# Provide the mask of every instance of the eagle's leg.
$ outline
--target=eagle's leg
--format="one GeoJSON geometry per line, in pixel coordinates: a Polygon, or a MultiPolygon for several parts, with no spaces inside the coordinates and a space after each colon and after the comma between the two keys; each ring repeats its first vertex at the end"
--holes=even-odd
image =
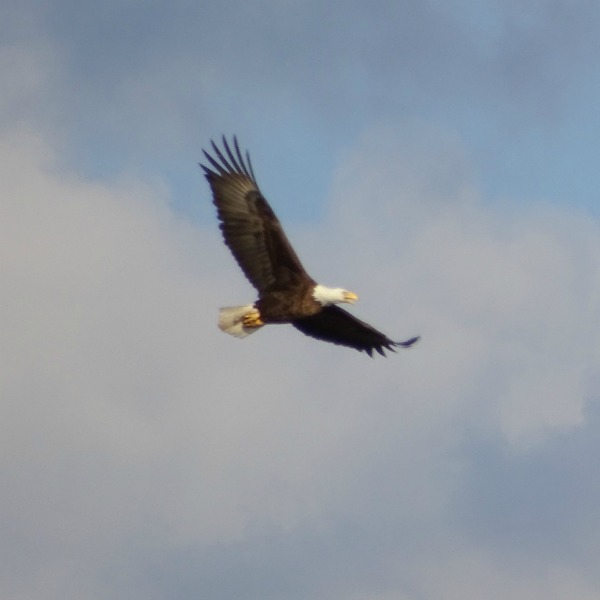
{"type": "Polygon", "coordinates": [[[264,323],[260,318],[260,312],[256,309],[244,315],[242,321],[244,327],[249,327],[249,328],[262,326],[264,323]]]}

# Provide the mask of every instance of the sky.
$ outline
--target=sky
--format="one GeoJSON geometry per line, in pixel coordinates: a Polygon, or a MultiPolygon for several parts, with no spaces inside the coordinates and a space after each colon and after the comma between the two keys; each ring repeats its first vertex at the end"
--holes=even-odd
{"type": "Polygon", "coordinates": [[[600,589],[600,401],[600,213],[598,206],[600,5],[590,0],[359,1],[90,2],[5,0],[0,8],[0,307],[0,597],[16,600],[192,600],[481,600],[596,600],[600,589]],[[197,164],[211,140],[235,133],[251,154],[256,176],[311,275],[326,285],[346,287],[361,296],[351,312],[398,340],[421,334],[420,344],[383,359],[311,340],[290,327],[269,327],[242,341],[222,334],[216,326],[218,307],[253,302],[254,293],[221,241],[208,187],[197,164]]]}

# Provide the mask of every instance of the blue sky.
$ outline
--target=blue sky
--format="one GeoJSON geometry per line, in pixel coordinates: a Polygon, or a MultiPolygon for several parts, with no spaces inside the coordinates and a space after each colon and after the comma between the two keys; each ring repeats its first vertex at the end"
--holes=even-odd
{"type": "Polygon", "coordinates": [[[501,203],[505,197],[572,203],[596,211],[595,144],[598,135],[596,58],[599,50],[596,32],[600,10],[593,2],[446,2],[380,2],[375,5],[306,2],[294,5],[283,2],[227,3],[217,6],[186,2],[157,3],[7,3],[2,35],[8,45],[41,54],[48,70],[41,94],[26,107],[32,116],[64,138],[72,159],[87,175],[112,178],[124,169],[133,168],[169,179],[176,187],[176,202],[193,195],[197,185],[183,163],[198,151],[208,137],[237,132],[268,165],[278,193],[295,173],[302,173],[302,193],[278,194],[293,207],[291,215],[317,214],[336,158],[356,136],[375,121],[398,123],[419,118],[454,131],[465,143],[485,195],[501,203]]]}
{"type": "Polygon", "coordinates": [[[18,599],[116,599],[411,600],[597,599],[600,586],[600,478],[598,474],[600,354],[600,226],[598,208],[598,74],[600,7],[596,2],[552,0],[353,2],[50,2],[4,2],[0,11],[0,135],[2,335],[0,382],[0,596],[18,599]],[[383,361],[310,340],[289,327],[271,327],[242,342],[223,335],[216,327],[218,306],[247,303],[255,296],[221,242],[207,185],[197,165],[210,140],[234,132],[251,153],[257,178],[311,274],[325,284],[346,286],[361,296],[352,312],[399,340],[421,333],[420,345],[383,361]]]}

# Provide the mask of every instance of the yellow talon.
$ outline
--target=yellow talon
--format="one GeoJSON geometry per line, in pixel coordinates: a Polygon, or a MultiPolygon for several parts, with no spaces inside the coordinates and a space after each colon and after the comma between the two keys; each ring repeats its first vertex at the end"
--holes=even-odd
{"type": "Polygon", "coordinates": [[[244,315],[242,323],[244,327],[259,327],[265,324],[260,318],[260,313],[257,311],[244,315]]]}

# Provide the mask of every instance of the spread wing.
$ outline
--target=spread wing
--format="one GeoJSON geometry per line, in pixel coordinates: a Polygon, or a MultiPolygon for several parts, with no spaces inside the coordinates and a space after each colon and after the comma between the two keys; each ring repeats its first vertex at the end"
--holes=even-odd
{"type": "Polygon", "coordinates": [[[417,341],[420,337],[415,337],[403,342],[395,342],[369,325],[359,320],[343,309],[335,305],[331,305],[314,315],[293,321],[292,324],[303,333],[320,340],[354,348],[360,351],[364,351],[372,357],[374,350],[385,357],[384,349],[395,351],[394,347],[409,347],[417,341]]]}
{"type": "Polygon", "coordinates": [[[230,249],[234,257],[248,279],[260,293],[274,284],[284,285],[292,277],[300,275],[309,278],[300,261],[288,240],[278,219],[260,191],[254,175],[248,151],[244,159],[234,136],[234,153],[223,136],[223,152],[211,141],[214,157],[204,151],[210,166],[201,165],[213,192],[213,201],[216,206],[225,243],[230,249]]]}

